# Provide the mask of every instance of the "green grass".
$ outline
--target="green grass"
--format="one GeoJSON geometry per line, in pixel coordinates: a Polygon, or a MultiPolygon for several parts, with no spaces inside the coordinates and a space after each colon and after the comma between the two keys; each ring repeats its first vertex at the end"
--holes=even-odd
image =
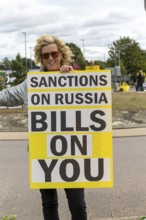
{"type": "Polygon", "coordinates": [[[7,108],[0,108],[0,113],[24,113],[28,110],[24,108],[15,108],[11,109],[7,108]]]}
{"type": "MultiPolygon", "coordinates": [[[[113,110],[135,110],[133,111],[137,110],[146,109],[146,92],[112,92],[112,106],[113,110]]],[[[3,113],[18,113],[22,112],[23,113],[27,111],[27,110],[22,108],[14,109],[10,109],[6,108],[8,109],[0,109],[0,112],[3,113]]]]}
{"type": "Polygon", "coordinates": [[[2,217],[0,217],[1,220],[15,220],[16,219],[16,215],[6,215],[2,217]]]}
{"type": "Polygon", "coordinates": [[[113,92],[112,95],[112,106],[113,110],[141,110],[146,109],[146,92],[113,92]]]}

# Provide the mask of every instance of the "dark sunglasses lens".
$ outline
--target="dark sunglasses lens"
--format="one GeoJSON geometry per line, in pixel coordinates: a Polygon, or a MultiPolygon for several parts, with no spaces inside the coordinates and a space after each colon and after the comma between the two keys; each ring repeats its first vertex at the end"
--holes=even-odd
{"type": "Polygon", "coordinates": [[[51,54],[52,59],[53,58],[57,58],[59,55],[59,51],[53,51],[55,52],[47,53],[42,53],[42,59],[48,59],[51,54]]]}
{"type": "Polygon", "coordinates": [[[43,53],[42,55],[42,59],[48,59],[49,58],[49,54],[47,53],[43,53]]]}
{"type": "Polygon", "coordinates": [[[50,53],[52,57],[53,58],[57,58],[59,55],[59,51],[55,51],[51,53],[50,53]]]}

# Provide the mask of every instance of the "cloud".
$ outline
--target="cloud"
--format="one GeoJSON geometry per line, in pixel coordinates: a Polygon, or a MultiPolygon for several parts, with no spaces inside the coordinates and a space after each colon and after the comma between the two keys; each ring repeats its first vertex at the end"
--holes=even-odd
{"type": "Polygon", "coordinates": [[[114,0],[104,0],[100,1],[94,0],[72,0],[68,1],[52,0],[35,0],[27,1],[14,0],[12,1],[6,0],[1,2],[0,7],[1,14],[0,25],[0,59],[2,60],[5,56],[14,58],[18,52],[23,56],[25,56],[24,40],[24,36],[23,32],[26,32],[27,40],[27,56],[30,57],[29,48],[34,47],[36,38],[43,33],[57,35],[68,43],[73,42],[83,50],[83,43],[80,39],[84,39],[85,55],[87,59],[94,59],[103,58],[104,53],[108,58],[108,47],[113,41],[117,40],[122,36],[128,36],[138,41],[143,48],[146,49],[146,33],[145,29],[146,17],[143,1],[131,0],[127,1],[127,0],[120,1],[114,0]]]}

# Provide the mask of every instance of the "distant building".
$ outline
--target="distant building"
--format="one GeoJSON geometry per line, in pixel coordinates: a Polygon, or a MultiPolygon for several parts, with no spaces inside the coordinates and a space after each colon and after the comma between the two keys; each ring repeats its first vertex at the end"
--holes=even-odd
{"type": "Polygon", "coordinates": [[[121,73],[120,66],[116,66],[112,68],[107,68],[111,70],[112,84],[117,84],[118,82],[118,85],[122,83],[123,82],[127,82],[128,84],[131,80],[131,75],[122,75],[121,73]]]}

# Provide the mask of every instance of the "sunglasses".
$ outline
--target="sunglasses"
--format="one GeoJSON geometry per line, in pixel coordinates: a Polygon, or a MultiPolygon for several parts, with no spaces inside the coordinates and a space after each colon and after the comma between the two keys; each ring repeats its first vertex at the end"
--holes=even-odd
{"type": "Polygon", "coordinates": [[[49,53],[42,53],[41,55],[42,59],[46,60],[47,59],[48,59],[50,55],[52,58],[57,58],[59,55],[59,51],[53,51],[49,53]]]}

